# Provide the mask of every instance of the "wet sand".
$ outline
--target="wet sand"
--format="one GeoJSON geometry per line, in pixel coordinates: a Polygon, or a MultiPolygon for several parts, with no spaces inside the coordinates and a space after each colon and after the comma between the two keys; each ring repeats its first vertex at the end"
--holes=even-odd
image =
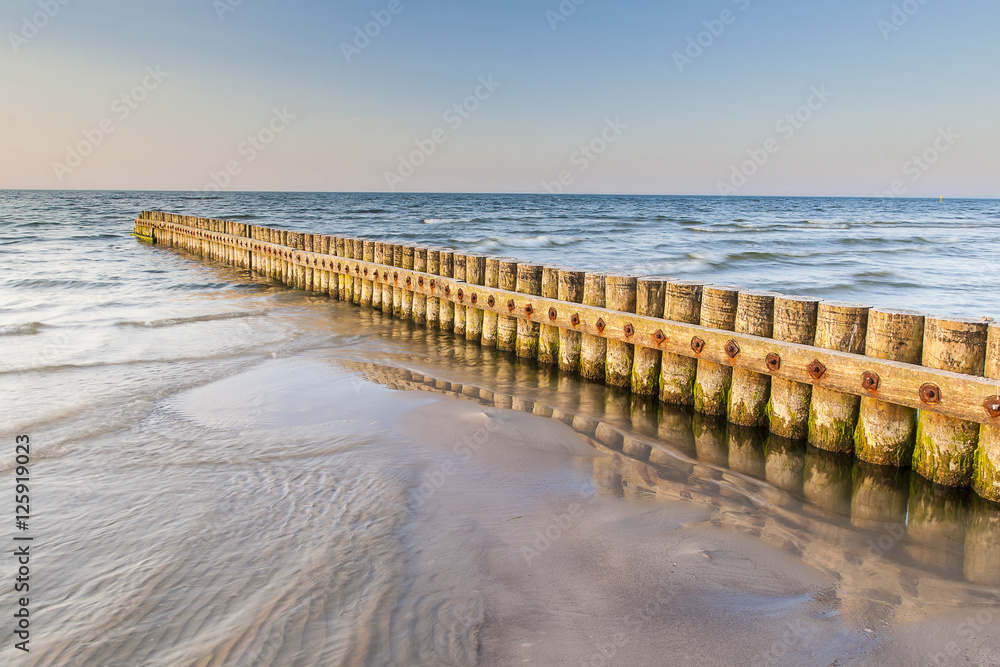
{"type": "Polygon", "coordinates": [[[27,658],[13,653],[9,625],[1,632],[3,663],[39,665],[826,665],[1000,664],[1000,530],[996,512],[806,451],[636,402],[631,398],[346,305],[281,290],[237,297],[229,306],[264,315],[214,320],[235,354],[158,365],[154,357],[172,343],[155,326],[119,327],[144,340],[145,361],[104,360],[106,367],[69,369],[83,382],[48,389],[66,408],[49,419],[53,444],[37,462],[39,542],[36,647],[27,658]],[[81,386],[93,389],[86,402],[72,403],[81,386]],[[110,371],[117,383],[89,386],[110,371]]]}

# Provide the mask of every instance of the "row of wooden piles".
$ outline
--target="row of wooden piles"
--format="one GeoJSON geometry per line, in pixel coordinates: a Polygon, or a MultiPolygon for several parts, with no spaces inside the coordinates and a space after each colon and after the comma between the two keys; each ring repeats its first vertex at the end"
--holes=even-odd
{"type": "MultiPolygon", "coordinates": [[[[1000,502],[1000,424],[985,425],[825,388],[534,322],[451,301],[415,293],[413,285],[397,287],[338,272],[332,261],[329,270],[300,266],[281,258],[237,249],[223,241],[208,243],[176,233],[157,239],[266,276],[294,288],[323,293],[426,326],[441,329],[494,348],[674,405],[689,406],[700,414],[725,416],[732,424],[763,428],[788,439],[805,440],[819,449],[850,454],[874,464],[913,468],[926,479],[946,486],[973,486],[981,496],[1000,502]]],[[[733,286],[582,271],[420,245],[297,232],[174,215],[171,221],[315,253],[393,266],[485,286],[723,330],[1000,380],[1000,326],[991,320],[928,317],[922,313],[743,289],[733,286]]]]}

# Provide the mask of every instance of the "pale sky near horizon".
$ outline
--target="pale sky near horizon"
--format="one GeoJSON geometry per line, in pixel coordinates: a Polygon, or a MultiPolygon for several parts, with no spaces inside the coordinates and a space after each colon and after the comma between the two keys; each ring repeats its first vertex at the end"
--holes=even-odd
{"type": "Polygon", "coordinates": [[[1000,197],[999,50],[995,45],[1000,3],[984,0],[843,0],[836,3],[748,0],[676,1],[522,0],[344,0],[340,2],[241,0],[6,0],[0,7],[0,82],[0,188],[227,190],[513,192],[871,196],[888,192],[911,197],[1000,197]]]}

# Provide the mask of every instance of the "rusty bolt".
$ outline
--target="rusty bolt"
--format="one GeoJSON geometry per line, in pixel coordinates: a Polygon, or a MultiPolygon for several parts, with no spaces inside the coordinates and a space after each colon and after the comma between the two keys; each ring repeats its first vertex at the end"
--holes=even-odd
{"type": "Polygon", "coordinates": [[[691,345],[692,350],[696,353],[699,354],[704,350],[706,343],[704,340],[696,336],[692,338],[691,345]]]}
{"type": "Polygon", "coordinates": [[[451,290],[450,286],[446,286],[445,290],[445,294],[450,296],[451,290]]]}
{"type": "Polygon", "coordinates": [[[338,263],[337,266],[337,270],[340,271],[342,270],[342,263],[338,263]]]}
{"type": "Polygon", "coordinates": [[[366,267],[363,272],[364,276],[368,276],[368,274],[369,272],[367,267],[366,267]]]}
{"type": "Polygon", "coordinates": [[[412,277],[411,276],[407,276],[406,279],[406,284],[407,286],[411,285],[412,279],[412,277]]]}
{"type": "Polygon", "coordinates": [[[602,318],[599,318],[597,322],[596,323],[596,327],[599,333],[603,333],[604,330],[606,326],[605,323],[602,318]]]}
{"type": "Polygon", "coordinates": [[[383,280],[388,280],[388,273],[389,272],[385,271],[383,273],[383,280]]]}
{"type": "Polygon", "coordinates": [[[458,300],[461,302],[464,298],[464,293],[463,289],[460,288],[457,293],[458,300]]]}
{"type": "Polygon", "coordinates": [[[765,358],[765,364],[767,368],[773,372],[780,370],[781,364],[781,359],[779,355],[775,353],[769,353],[765,358]]]}
{"type": "Polygon", "coordinates": [[[432,279],[429,284],[431,289],[435,289],[436,287],[436,280],[432,279]]]}
{"type": "Polygon", "coordinates": [[[477,293],[473,293],[471,297],[471,301],[474,305],[478,303],[478,295],[477,293]]]}
{"type": "Polygon", "coordinates": [[[653,335],[654,340],[656,341],[657,345],[661,345],[666,339],[666,337],[662,330],[657,330],[653,335]]]}
{"type": "Polygon", "coordinates": [[[495,303],[496,305],[495,299],[493,295],[490,295],[487,302],[489,307],[491,308],[495,307],[495,303]]]}
{"type": "MultiPolygon", "coordinates": [[[[360,268],[359,266],[355,266],[354,268],[355,272],[356,275],[360,274],[360,268]]],[[[408,281],[409,283],[409,278],[408,281]]]]}
{"type": "Polygon", "coordinates": [[[423,277],[419,277],[421,278],[418,278],[418,286],[423,287],[424,281],[423,277]]]}
{"type": "Polygon", "coordinates": [[[939,387],[932,383],[928,383],[921,386],[919,392],[922,402],[929,404],[936,404],[940,402],[941,398],[941,392],[939,387]]]}
{"type": "Polygon", "coordinates": [[[626,337],[632,337],[635,332],[633,325],[631,323],[627,323],[624,328],[624,333],[626,337]]]}
{"type": "Polygon", "coordinates": [[[508,301],[507,305],[508,311],[513,312],[515,308],[515,303],[513,299],[512,299],[508,301]]]}
{"type": "Polygon", "coordinates": [[[527,304],[524,308],[525,313],[529,316],[533,314],[534,310],[532,305],[531,304],[527,304]]]}
{"type": "Polygon", "coordinates": [[[993,418],[1000,417],[1000,396],[991,396],[985,400],[984,407],[989,415],[993,418]]]}
{"type": "Polygon", "coordinates": [[[554,321],[558,318],[558,314],[557,310],[553,307],[549,309],[548,314],[550,321],[554,321]]]}
{"type": "Polygon", "coordinates": [[[880,385],[880,376],[873,372],[867,371],[862,374],[862,387],[866,390],[872,392],[877,391],[880,385]]]}
{"type": "Polygon", "coordinates": [[[571,323],[574,327],[579,325],[580,323],[580,319],[579,315],[574,313],[571,317],[571,323]]]}
{"type": "Polygon", "coordinates": [[[817,380],[821,379],[825,375],[827,368],[819,360],[814,360],[808,364],[807,369],[808,374],[814,379],[817,380]]]}
{"type": "Polygon", "coordinates": [[[399,276],[398,272],[394,272],[393,277],[394,281],[397,282],[398,282],[399,276]]]}
{"type": "Polygon", "coordinates": [[[726,353],[730,358],[734,358],[740,354],[740,348],[736,341],[731,339],[726,344],[724,348],[726,353]]]}

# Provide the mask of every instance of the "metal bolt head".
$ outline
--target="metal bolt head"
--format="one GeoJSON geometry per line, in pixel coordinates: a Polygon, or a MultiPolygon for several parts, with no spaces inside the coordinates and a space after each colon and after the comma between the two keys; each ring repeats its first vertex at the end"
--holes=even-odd
{"type": "Polygon", "coordinates": [[[580,323],[580,319],[579,315],[574,313],[571,317],[571,323],[574,327],[579,325],[580,323]]]}
{"type": "Polygon", "coordinates": [[[445,294],[450,296],[451,290],[450,286],[446,286],[445,290],[445,294]]]}
{"type": "Polygon", "coordinates": [[[880,383],[880,376],[873,372],[867,371],[862,374],[862,388],[867,391],[874,392],[878,390],[880,383]]]}
{"type": "Polygon", "coordinates": [[[731,339],[725,344],[724,350],[729,358],[734,358],[740,354],[740,348],[736,341],[731,339]]]}
{"type": "MultiPolygon", "coordinates": [[[[356,275],[360,274],[360,268],[357,266],[354,267],[355,273],[356,275]]],[[[409,277],[408,279],[408,284],[409,282],[409,277]]]]}
{"type": "Polygon", "coordinates": [[[554,321],[558,318],[558,314],[557,310],[553,307],[549,309],[548,314],[550,321],[554,321]]]}
{"type": "Polygon", "coordinates": [[[457,293],[458,300],[461,302],[464,298],[464,290],[460,288],[457,293]]]}
{"type": "Polygon", "coordinates": [[[817,360],[814,360],[808,364],[806,369],[808,374],[814,379],[817,380],[821,379],[825,374],[827,370],[824,364],[817,360]]]}
{"type": "Polygon", "coordinates": [[[773,372],[780,370],[781,364],[781,359],[779,355],[775,353],[769,353],[765,358],[765,364],[767,368],[773,372]]]}
{"type": "Polygon", "coordinates": [[[424,281],[423,277],[419,277],[421,278],[418,278],[418,286],[423,287],[424,281]]]}
{"type": "Polygon", "coordinates": [[[984,401],[984,407],[991,418],[996,418],[1000,417],[1000,395],[996,396],[991,396],[984,401]]]}
{"type": "Polygon", "coordinates": [[[603,333],[604,329],[605,329],[606,325],[602,318],[599,318],[596,324],[596,327],[599,333],[603,333]]]}
{"type": "Polygon", "coordinates": [[[699,337],[696,336],[692,338],[691,345],[692,350],[697,354],[701,354],[703,352],[706,345],[705,341],[699,337]]]}
{"type": "Polygon", "coordinates": [[[662,330],[658,330],[653,334],[653,338],[657,344],[657,345],[661,345],[666,339],[666,337],[662,330]]]}
{"type": "Polygon", "coordinates": [[[337,270],[340,271],[342,270],[342,263],[338,263],[337,266],[337,270]]]}
{"type": "Polygon", "coordinates": [[[533,314],[534,310],[532,305],[531,304],[527,304],[524,309],[525,313],[529,316],[533,314]]]}
{"type": "Polygon", "coordinates": [[[471,296],[471,300],[472,304],[477,304],[478,302],[478,294],[474,292],[471,296]]]}
{"type": "Polygon", "coordinates": [[[394,272],[393,277],[394,281],[397,282],[398,282],[399,277],[398,272],[394,272]]]}
{"type": "Polygon", "coordinates": [[[410,286],[412,282],[412,278],[411,276],[407,276],[406,279],[406,285],[410,286]]]}
{"type": "Polygon", "coordinates": [[[929,404],[935,404],[940,403],[941,397],[941,393],[940,389],[936,384],[930,383],[926,383],[920,387],[919,394],[922,402],[929,404]]]}
{"type": "MultiPolygon", "coordinates": [[[[368,276],[369,271],[368,268],[365,268],[363,272],[364,275],[367,276],[368,276]]],[[[421,280],[421,285],[422,283],[422,278],[421,280]]]]}
{"type": "Polygon", "coordinates": [[[509,312],[513,312],[515,308],[515,303],[513,299],[512,299],[508,301],[507,306],[509,312]]]}
{"type": "Polygon", "coordinates": [[[388,280],[388,273],[389,272],[385,271],[383,273],[383,280],[388,280]]]}
{"type": "Polygon", "coordinates": [[[489,295],[487,302],[489,307],[491,308],[495,307],[495,299],[493,295],[489,295]]]}
{"type": "Polygon", "coordinates": [[[627,323],[624,328],[624,333],[626,337],[632,337],[635,332],[634,327],[631,323],[627,323]]]}
{"type": "Polygon", "coordinates": [[[435,289],[436,287],[436,280],[432,279],[429,284],[431,289],[435,289]]]}

